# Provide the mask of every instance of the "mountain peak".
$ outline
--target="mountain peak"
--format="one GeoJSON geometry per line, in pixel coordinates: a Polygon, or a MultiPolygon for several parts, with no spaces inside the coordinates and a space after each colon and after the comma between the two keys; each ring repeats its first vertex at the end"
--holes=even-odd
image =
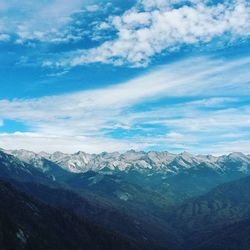
{"type": "Polygon", "coordinates": [[[240,152],[233,152],[229,154],[228,157],[229,159],[237,161],[249,161],[250,163],[250,161],[249,157],[240,152]]]}
{"type": "Polygon", "coordinates": [[[67,171],[79,173],[80,172],[85,172],[90,170],[97,171],[107,168],[111,170],[116,169],[123,171],[132,168],[137,168],[138,170],[147,169],[154,169],[157,171],[175,172],[189,168],[197,167],[203,163],[208,167],[214,169],[218,169],[221,165],[226,166],[226,162],[229,160],[233,162],[240,162],[250,165],[250,157],[239,152],[234,152],[230,154],[218,157],[210,155],[198,155],[196,156],[186,151],[179,154],[173,154],[166,151],[161,152],[153,151],[146,152],[142,151],[136,151],[132,149],[123,153],[115,152],[111,153],[105,152],[98,154],[89,154],[83,151],[79,151],[73,154],[66,154],[59,151],[49,154],[45,152],[42,152],[38,154],[25,150],[10,150],[5,152],[13,155],[23,161],[28,163],[32,163],[42,169],[43,159],[46,159],[58,165],[67,171]]]}

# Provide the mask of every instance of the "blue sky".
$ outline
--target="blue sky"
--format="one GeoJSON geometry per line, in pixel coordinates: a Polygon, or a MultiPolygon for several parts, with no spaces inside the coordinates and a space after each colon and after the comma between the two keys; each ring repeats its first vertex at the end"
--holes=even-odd
{"type": "Polygon", "coordinates": [[[131,0],[127,1],[57,0],[29,1],[1,0],[0,8],[0,147],[8,149],[21,148],[36,151],[56,151],[73,152],[81,150],[88,152],[136,150],[167,150],[173,152],[189,151],[196,154],[222,154],[234,151],[250,152],[250,2],[245,0],[193,0],[189,1],[173,0],[131,0]]]}

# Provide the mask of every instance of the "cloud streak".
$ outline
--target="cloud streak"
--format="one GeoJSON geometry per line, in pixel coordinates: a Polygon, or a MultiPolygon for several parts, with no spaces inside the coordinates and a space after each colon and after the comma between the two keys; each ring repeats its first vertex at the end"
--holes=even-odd
{"type": "Polygon", "coordinates": [[[32,148],[38,151],[44,149],[65,151],[70,152],[81,149],[91,152],[122,150],[133,148],[137,149],[166,148],[178,151],[186,149],[200,151],[217,143],[232,143],[236,140],[248,140],[245,131],[250,126],[250,107],[249,102],[241,102],[250,95],[249,76],[250,57],[225,61],[211,58],[191,58],[183,61],[160,67],[142,76],[129,81],[101,89],[91,90],[56,96],[51,96],[34,99],[28,99],[0,100],[0,120],[14,120],[24,123],[29,129],[28,133],[1,134],[0,147],[14,147],[32,148]],[[235,75],[240,72],[240,77],[237,78],[237,85],[231,72],[235,75]],[[171,105],[165,104],[170,98],[175,100],[171,105]],[[142,104],[145,108],[140,108],[142,104]]]}

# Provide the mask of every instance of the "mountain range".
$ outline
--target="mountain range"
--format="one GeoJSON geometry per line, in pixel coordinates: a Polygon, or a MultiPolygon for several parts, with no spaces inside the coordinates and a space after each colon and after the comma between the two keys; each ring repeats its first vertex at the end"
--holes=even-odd
{"type": "MultiPolygon", "coordinates": [[[[178,154],[172,154],[168,152],[138,152],[131,150],[124,153],[112,153],[90,154],[80,152],[73,154],[66,154],[59,152],[49,154],[44,152],[36,153],[24,150],[0,150],[0,176],[1,184],[12,191],[12,198],[5,202],[11,206],[12,199],[19,199],[21,195],[37,204],[66,213],[67,219],[71,216],[78,219],[69,222],[65,221],[66,230],[79,220],[84,224],[74,226],[86,231],[86,225],[93,231],[97,231],[101,243],[104,236],[107,241],[100,244],[96,240],[91,247],[93,238],[88,231],[88,247],[84,246],[84,241],[79,239],[78,249],[100,249],[110,242],[114,247],[109,249],[227,249],[248,249],[250,240],[246,232],[250,232],[250,202],[250,156],[239,153],[233,153],[221,156],[201,155],[192,155],[186,152],[178,154]],[[239,230],[245,230],[243,240],[239,230]],[[113,237],[118,240],[112,241],[113,237]]],[[[30,249],[29,244],[22,241],[22,236],[27,234],[24,227],[20,228],[19,218],[13,217],[12,221],[6,223],[12,225],[11,237],[15,237],[17,249],[30,249]]],[[[66,240],[69,242],[63,247],[58,244],[58,249],[72,249],[74,239],[70,233],[66,240]]],[[[28,211],[21,214],[24,222],[33,216],[32,211],[28,211]]],[[[53,246],[55,242],[52,234],[45,246],[53,246]]],[[[49,225],[41,225],[39,235],[44,230],[44,235],[49,225]]],[[[7,233],[5,227],[1,227],[0,238],[7,233]]],[[[40,244],[41,239],[39,238],[31,244],[40,244]]],[[[43,216],[47,224],[47,211],[43,216]]],[[[3,249],[11,248],[2,243],[3,249]]],[[[0,193],[1,197],[5,198],[5,192],[0,193]]],[[[56,223],[60,223],[65,219],[60,218],[56,223]]],[[[6,207],[1,206],[4,215],[6,207]]],[[[34,235],[38,229],[34,227],[34,235]]],[[[0,225],[4,223],[1,218],[0,225]]]]}
{"type": "Polygon", "coordinates": [[[174,154],[167,152],[144,152],[142,151],[138,152],[131,150],[124,153],[115,152],[113,153],[90,154],[80,151],[73,154],[67,154],[60,152],[56,152],[51,154],[44,152],[36,153],[25,150],[5,150],[5,152],[12,155],[25,162],[33,165],[46,171],[46,159],[58,165],[62,168],[70,172],[81,173],[91,170],[95,171],[99,171],[105,168],[112,170],[116,170],[125,171],[134,168],[142,170],[150,170],[159,171],[171,174],[174,174],[186,169],[199,167],[200,165],[204,165],[218,171],[227,171],[228,163],[236,163],[239,165],[235,165],[236,170],[244,172],[245,171],[249,171],[250,155],[245,155],[237,152],[226,155],[216,157],[211,155],[199,155],[195,156],[187,152],[185,152],[178,154],[174,154]]]}

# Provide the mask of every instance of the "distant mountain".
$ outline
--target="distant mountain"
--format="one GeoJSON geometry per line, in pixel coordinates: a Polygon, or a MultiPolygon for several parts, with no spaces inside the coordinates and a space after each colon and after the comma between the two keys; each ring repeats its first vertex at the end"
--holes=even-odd
{"type": "Polygon", "coordinates": [[[37,154],[33,152],[25,150],[16,150],[8,151],[10,150],[5,150],[1,152],[3,152],[9,155],[11,155],[18,159],[24,163],[28,164],[48,177],[55,181],[56,179],[60,179],[61,180],[70,176],[71,176],[71,172],[67,171],[63,168],[54,162],[44,157],[43,158],[43,154],[37,154]]]}
{"type": "Polygon", "coordinates": [[[138,249],[138,245],[134,242],[96,226],[91,224],[69,212],[61,209],[56,209],[41,203],[19,192],[10,185],[10,184],[0,181],[0,249],[5,250],[12,249],[10,250],[30,249],[53,250],[57,249],[64,250],[78,249],[109,250],[124,249],[122,250],[138,249]]]}
{"type": "Polygon", "coordinates": [[[217,157],[209,155],[202,155],[194,156],[186,152],[178,154],[172,154],[168,152],[144,152],[142,151],[138,152],[131,150],[124,153],[120,153],[116,152],[112,153],[90,154],[80,151],[74,154],[65,154],[60,152],[56,152],[52,154],[42,152],[39,154],[24,150],[9,150],[5,152],[13,155],[23,161],[31,164],[46,171],[46,166],[44,163],[44,159],[54,163],[71,172],[80,173],[90,171],[99,171],[104,169],[125,171],[135,169],[143,171],[146,170],[153,170],[156,172],[163,172],[169,174],[176,174],[189,169],[196,169],[202,166],[221,172],[233,171],[238,172],[250,172],[250,157],[241,153],[234,153],[217,157]]]}
{"type": "Polygon", "coordinates": [[[13,156],[0,151],[0,177],[3,179],[14,179],[16,180],[30,182],[44,183],[48,184],[52,181],[40,171],[37,169],[32,165],[20,160],[17,158],[13,156]]]}

